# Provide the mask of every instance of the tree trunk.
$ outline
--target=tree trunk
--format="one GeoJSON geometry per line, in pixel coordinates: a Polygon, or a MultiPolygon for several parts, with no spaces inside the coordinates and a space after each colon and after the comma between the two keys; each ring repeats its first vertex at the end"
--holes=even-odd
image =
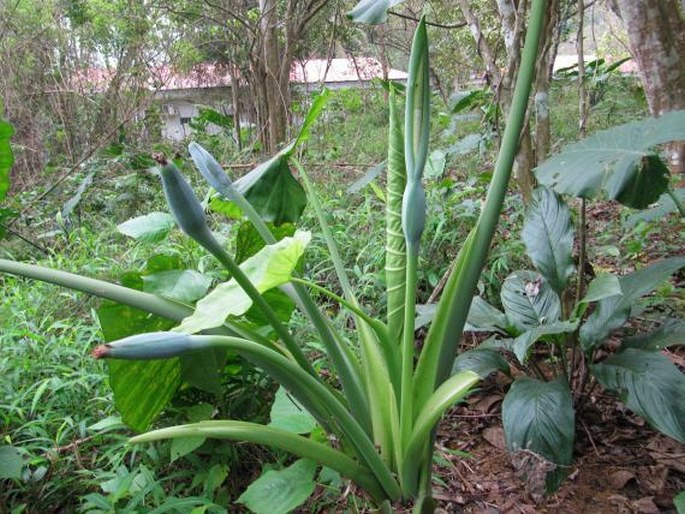
{"type": "MultiPolygon", "coordinates": [[[[631,52],[639,67],[642,81],[650,111],[655,116],[659,116],[667,112],[685,108],[685,25],[682,8],[677,0],[617,0],[617,7],[628,35],[631,52]]],[[[672,171],[680,173],[682,178],[685,171],[685,143],[670,147],[670,156],[672,171]]]]}
{"type": "Polygon", "coordinates": [[[263,67],[264,79],[263,83],[265,103],[262,107],[266,112],[264,117],[267,121],[266,132],[266,150],[270,153],[276,153],[279,144],[285,140],[287,129],[287,107],[289,100],[287,73],[285,82],[283,79],[282,66],[286,65],[282,60],[280,55],[277,29],[278,21],[277,4],[276,0],[259,0],[261,16],[260,29],[262,41],[262,53],[260,61],[263,67]]]}

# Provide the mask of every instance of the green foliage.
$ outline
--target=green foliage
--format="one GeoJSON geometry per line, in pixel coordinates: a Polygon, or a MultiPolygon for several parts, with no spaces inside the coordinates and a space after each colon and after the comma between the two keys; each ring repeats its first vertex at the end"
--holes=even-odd
{"type": "MultiPolygon", "coordinates": [[[[543,473],[546,477],[547,491],[555,491],[567,473],[563,466],[569,466],[572,461],[575,424],[572,395],[567,382],[562,376],[549,382],[528,378],[521,378],[514,381],[502,404],[502,420],[508,450],[515,454],[527,450],[541,456],[553,464],[550,471],[537,463],[532,465],[531,474],[540,472],[536,467],[543,469],[543,473]]],[[[535,462],[534,455],[531,460],[535,462]]]]}
{"type": "Polygon", "coordinates": [[[668,188],[668,169],[653,149],[656,145],[685,139],[685,111],[673,111],[659,118],[648,118],[596,133],[579,142],[568,146],[559,154],[539,166],[535,173],[540,183],[560,193],[588,198],[594,197],[603,189],[611,198],[633,208],[642,209],[656,201],[668,188]]]}
{"type": "Polygon", "coordinates": [[[676,323],[666,324],[654,333],[626,340],[619,351],[602,362],[594,363],[595,352],[608,338],[612,331],[624,325],[640,298],[654,289],[685,265],[685,259],[677,257],[662,260],[623,276],[600,274],[588,286],[586,295],[575,306],[568,303],[572,265],[573,234],[569,210],[561,198],[551,190],[535,191],[534,200],[527,213],[522,235],[531,259],[539,271],[517,271],[506,279],[501,291],[503,314],[481,300],[476,301],[469,314],[469,324],[476,329],[494,331],[506,335],[495,343],[489,341],[455,360],[456,369],[471,369],[482,374],[507,369],[493,353],[496,346],[513,352],[522,365],[532,364],[539,378],[517,378],[507,394],[503,406],[503,424],[508,447],[515,461],[518,450],[530,450],[551,462],[550,468],[540,467],[537,472],[530,471],[531,487],[535,488],[535,477],[542,473],[545,477],[548,492],[556,489],[565,475],[563,468],[571,463],[574,434],[574,407],[569,386],[577,388],[576,395],[583,394],[584,381],[568,381],[574,374],[576,363],[566,361],[569,350],[572,356],[580,348],[595,378],[607,389],[618,393],[628,407],[664,433],[682,442],[683,436],[681,400],[685,377],[666,357],[658,353],[659,348],[677,341],[681,326],[676,323]],[[542,341],[562,357],[558,360],[549,358],[546,364],[554,373],[551,379],[543,374],[529,356],[534,345],[542,341]],[[584,315],[591,302],[595,308],[589,316],[584,315]]]}

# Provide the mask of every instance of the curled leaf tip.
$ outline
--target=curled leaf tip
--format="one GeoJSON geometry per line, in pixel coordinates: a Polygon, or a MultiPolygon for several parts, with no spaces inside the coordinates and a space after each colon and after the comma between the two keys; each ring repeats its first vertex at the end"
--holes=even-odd
{"type": "Polygon", "coordinates": [[[107,344],[103,345],[99,345],[92,350],[91,354],[93,358],[98,359],[105,358],[109,356],[111,352],[111,347],[107,344]]]}

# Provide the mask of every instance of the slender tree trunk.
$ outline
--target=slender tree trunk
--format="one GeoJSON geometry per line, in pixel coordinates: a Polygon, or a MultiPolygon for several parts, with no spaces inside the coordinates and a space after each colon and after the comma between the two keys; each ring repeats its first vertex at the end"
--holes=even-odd
{"type": "Polygon", "coordinates": [[[267,152],[272,153],[277,151],[278,145],[285,140],[287,129],[288,82],[283,80],[282,66],[281,55],[279,49],[278,33],[277,29],[278,21],[276,0],[259,0],[261,16],[260,29],[262,41],[262,53],[260,61],[263,67],[264,77],[264,89],[266,104],[261,107],[266,110],[266,118],[267,152]]]}
{"type": "MultiPolygon", "coordinates": [[[[628,35],[631,52],[639,67],[642,81],[650,111],[655,116],[659,116],[667,112],[685,108],[685,22],[682,15],[685,9],[678,0],[618,0],[615,6],[622,19],[628,35]]],[[[672,171],[681,174],[681,179],[685,182],[685,143],[670,146],[670,156],[672,171]]]]}

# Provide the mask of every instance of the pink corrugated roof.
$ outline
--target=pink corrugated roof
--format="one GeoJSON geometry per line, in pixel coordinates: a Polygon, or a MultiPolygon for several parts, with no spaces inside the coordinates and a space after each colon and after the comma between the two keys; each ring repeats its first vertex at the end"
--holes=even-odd
{"type": "MultiPolygon", "coordinates": [[[[353,59],[344,58],[326,59],[312,59],[293,63],[289,76],[291,83],[299,84],[336,83],[366,81],[383,77],[382,66],[377,59],[370,57],[362,57],[353,59]]],[[[157,67],[150,70],[150,76],[138,86],[165,91],[201,88],[228,87],[231,83],[229,74],[225,67],[209,63],[204,63],[195,66],[189,71],[185,73],[176,72],[173,68],[166,66],[157,67]]],[[[103,68],[89,68],[80,72],[74,81],[80,88],[94,92],[105,90],[113,76],[114,70],[103,68]]],[[[408,73],[390,68],[388,75],[389,80],[406,80],[408,73]]],[[[133,78],[127,78],[128,83],[134,82],[133,78]]]]}

